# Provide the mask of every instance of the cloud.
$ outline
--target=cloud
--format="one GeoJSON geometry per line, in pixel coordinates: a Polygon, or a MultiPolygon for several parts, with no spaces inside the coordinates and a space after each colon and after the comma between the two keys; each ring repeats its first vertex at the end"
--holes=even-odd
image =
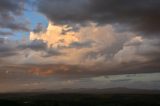
{"type": "Polygon", "coordinates": [[[118,79],[116,80],[109,80],[112,82],[117,82],[115,83],[123,82],[127,82],[132,80],[130,79],[118,79]]]}
{"type": "Polygon", "coordinates": [[[26,31],[26,32],[30,31],[28,27],[28,22],[22,22],[24,23],[18,22],[15,20],[11,20],[7,22],[7,20],[1,19],[0,20],[1,20],[0,23],[0,28],[5,28],[10,29],[14,31],[26,31]],[[5,23],[4,24],[4,22],[5,22],[5,23]]]}
{"type": "Polygon", "coordinates": [[[25,2],[21,0],[14,0],[16,1],[10,0],[1,0],[0,3],[0,28],[9,29],[13,30],[14,31],[29,31],[28,25],[30,24],[25,20],[21,21],[20,21],[22,18],[22,16],[24,20],[23,14],[24,6],[24,4],[25,2]]]}
{"type": "Polygon", "coordinates": [[[76,49],[81,48],[89,48],[93,46],[94,41],[88,40],[89,41],[79,42],[72,42],[69,46],[69,48],[78,48],[76,49]]]}
{"type": "MultiPolygon", "coordinates": [[[[135,86],[138,84],[142,85],[153,78],[158,83],[158,75],[152,73],[160,73],[160,48],[159,32],[160,22],[159,20],[160,16],[159,12],[160,10],[159,6],[160,1],[152,0],[137,0],[133,1],[123,0],[26,0],[28,1],[20,0],[1,0],[0,3],[0,60],[0,88],[8,91],[13,84],[13,90],[18,89],[25,89],[40,88],[44,87],[49,88],[55,88],[55,89],[67,87],[79,88],[88,87],[103,88],[107,86],[116,86],[128,84],[128,86],[135,86]],[[41,20],[41,17],[36,20],[43,22],[36,25],[26,38],[19,36],[20,32],[28,31],[30,30],[28,21],[26,19],[26,15],[34,15],[39,17],[42,12],[48,19],[48,27],[42,26],[45,22],[41,20]],[[141,77],[141,73],[149,73],[148,76],[152,75],[157,77],[141,77]],[[16,35],[15,37],[8,35],[16,35]],[[112,76],[116,75],[115,78],[112,76]],[[31,14],[27,12],[32,12],[31,14]]],[[[31,27],[36,24],[35,21],[31,19],[32,24],[31,27]]]]}
{"type": "Polygon", "coordinates": [[[70,60],[73,63],[77,64],[98,65],[92,67],[105,67],[97,69],[104,74],[116,74],[127,73],[132,74],[150,72],[154,72],[152,68],[157,67],[158,69],[154,69],[156,73],[160,66],[155,62],[159,62],[159,36],[159,30],[158,28],[160,25],[158,18],[160,18],[159,10],[160,10],[159,6],[160,2],[158,1],[144,0],[138,1],[118,0],[120,1],[114,0],[71,0],[67,1],[63,0],[39,0],[38,3],[38,11],[42,13],[47,16],[50,21],[52,21],[53,25],[49,25],[48,31],[42,34],[31,34],[29,39],[42,39],[48,42],[48,44],[60,50],[61,51],[65,52],[65,56],[63,56],[56,58],[59,62],[66,63],[70,60]],[[75,40],[71,39],[67,44],[65,44],[66,36],[71,37],[67,35],[68,33],[79,39],[75,40]],[[69,30],[76,26],[78,26],[79,31],[69,30]],[[56,28],[60,31],[59,32],[49,31],[56,28]],[[107,63],[103,66],[99,65],[102,63],[107,63]],[[62,39],[56,40],[62,35],[62,39]],[[119,30],[124,28],[126,30],[120,31],[119,30]],[[68,26],[71,27],[68,31],[68,26]],[[49,35],[54,35],[54,38],[51,36],[49,35]],[[63,29],[65,26],[65,32],[63,29]],[[111,65],[105,65],[109,63],[111,65]],[[116,69],[118,71],[112,71],[116,69]],[[110,66],[113,67],[115,68],[110,68],[110,66]],[[50,39],[55,39],[51,41],[50,39]]]}
{"type": "Polygon", "coordinates": [[[85,9],[87,5],[85,4],[89,1],[87,0],[80,0],[82,1],[76,0],[70,0],[66,2],[65,0],[59,0],[61,1],[56,0],[50,1],[52,0],[48,0],[44,1],[42,0],[38,2],[38,10],[43,13],[50,19],[54,22],[57,23],[66,23],[67,21],[70,22],[76,22],[81,21],[81,15],[82,15],[88,11],[85,12],[85,9]],[[45,8],[46,5],[48,5],[48,8],[45,8]],[[55,11],[52,11],[53,10],[55,11]]]}
{"type": "Polygon", "coordinates": [[[36,67],[34,68],[33,68],[30,70],[29,71],[30,74],[38,76],[47,77],[51,75],[54,75],[54,70],[52,69],[51,71],[50,69],[46,70],[48,69],[44,70],[43,68],[43,70],[37,67],[36,67]]]}
{"type": "Polygon", "coordinates": [[[38,51],[42,51],[46,49],[47,47],[47,43],[46,43],[42,40],[34,40],[32,41],[27,44],[21,44],[20,43],[19,48],[23,49],[27,49],[28,48],[32,50],[38,51]]]}
{"type": "Polygon", "coordinates": [[[30,36],[30,40],[41,40],[45,42],[49,49],[47,49],[47,50],[49,54],[48,55],[42,55],[47,58],[50,53],[57,54],[61,54],[59,58],[54,59],[55,62],[62,63],[79,64],[96,64],[100,62],[105,63],[118,63],[142,62],[151,61],[153,57],[154,59],[159,58],[159,48],[158,39],[151,39],[145,38],[140,35],[136,33],[127,32],[121,32],[117,31],[115,27],[113,25],[109,25],[97,26],[97,25],[93,23],[87,26],[81,27],[80,28],[78,32],[71,31],[64,34],[60,33],[64,30],[62,29],[67,29],[69,28],[64,25],[56,25],[51,23],[50,22],[46,31],[41,33],[37,33],[31,32],[30,36]],[[153,55],[154,53],[158,55],[153,55]]]}
{"type": "Polygon", "coordinates": [[[0,36],[9,36],[15,34],[13,32],[5,31],[0,31],[0,36]]]}
{"type": "Polygon", "coordinates": [[[52,48],[48,48],[45,52],[47,52],[41,56],[44,57],[46,57],[47,59],[47,57],[60,56],[64,55],[66,53],[61,52],[57,49],[52,48]]]}
{"type": "Polygon", "coordinates": [[[5,12],[12,12],[16,14],[21,14],[21,9],[23,9],[22,4],[21,5],[22,1],[20,0],[14,0],[16,1],[8,0],[1,0],[0,6],[0,8],[1,6],[0,11],[5,12]]]}
{"type": "Polygon", "coordinates": [[[46,29],[43,25],[42,23],[38,23],[33,31],[35,33],[39,33],[47,31],[46,30],[46,29]]]}
{"type": "Polygon", "coordinates": [[[67,46],[71,44],[73,42],[74,42],[78,41],[78,37],[74,36],[75,34],[75,32],[71,31],[72,32],[67,32],[65,35],[61,33],[65,30],[68,30],[69,29],[68,26],[59,26],[52,24],[54,23],[49,22],[48,29],[47,27],[46,31],[39,33],[31,32],[30,35],[30,40],[35,40],[37,39],[42,40],[46,42],[47,42],[48,47],[54,47],[67,46]]]}
{"type": "MultiPolygon", "coordinates": [[[[7,44],[6,52],[2,49],[2,57],[4,54],[8,55],[7,61],[12,62],[17,58],[20,58],[14,63],[16,64],[21,63],[19,64],[24,64],[25,68],[30,75],[41,77],[56,77],[67,79],[71,79],[92,77],[106,75],[136,74],[139,73],[150,73],[159,72],[159,55],[152,55],[159,51],[159,46],[158,39],[148,39],[134,33],[128,32],[121,32],[117,31],[113,25],[109,25],[97,26],[94,22],[87,26],[80,27],[79,31],[76,32],[72,30],[63,34],[62,35],[63,30],[67,30],[71,28],[65,25],[57,25],[49,22],[48,28],[43,32],[38,33],[32,32],[30,34],[30,41],[26,42],[17,42],[16,46],[12,47],[12,43],[7,44]],[[9,56],[9,53],[19,53],[17,54],[13,54],[9,56]]],[[[18,67],[15,67],[15,69],[22,70],[18,67]]],[[[2,40],[2,43],[7,42],[2,40]]]]}
{"type": "Polygon", "coordinates": [[[5,40],[4,38],[0,38],[0,44],[4,44],[5,40]]]}
{"type": "Polygon", "coordinates": [[[160,58],[159,53],[160,53],[159,48],[159,39],[153,38],[154,39],[149,39],[143,38],[139,36],[135,37],[131,39],[127,42],[124,44],[123,49],[122,49],[117,53],[115,57],[117,57],[117,59],[119,58],[120,60],[125,61],[125,58],[127,62],[127,58],[128,60],[134,60],[135,62],[138,58],[142,61],[150,61],[154,62],[152,61],[156,62],[156,61],[158,62],[160,58]],[[125,56],[128,54],[128,56],[128,58],[125,56]],[[133,55],[131,56],[129,56],[129,55],[133,55]]]}
{"type": "Polygon", "coordinates": [[[60,24],[81,24],[83,25],[89,22],[94,22],[100,25],[109,24],[120,24],[122,28],[123,27],[127,26],[128,28],[129,26],[132,31],[137,30],[135,31],[146,33],[143,35],[150,35],[150,36],[159,34],[160,20],[159,22],[160,15],[159,13],[160,9],[159,7],[160,3],[159,1],[147,0],[143,0],[139,1],[139,0],[134,1],[122,0],[80,0],[82,1],[76,0],[67,0],[69,1],[63,0],[41,0],[39,1],[38,2],[38,11],[42,13],[55,23],[60,24]]]}
{"type": "Polygon", "coordinates": [[[10,56],[13,56],[18,54],[17,50],[16,50],[16,47],[15,47],[16,46],[15,43],[13,43],[9,41],[6,41],[6,39],[2,38],[0,39],[0,56],[1,58],[4,58],[4,57],[10,57],[10,56]],[[10,43],[9,42],[10,42],[10,43]]]}
{"type": "Polygon", "coordinates": [[[62,53],[58,51],[58,50],[51,47],[48,47],[47,42],[46,42],[42,40],[34,40],[32,41],[31,41],[25,44],[18,44],[20,45],[16,48],[20,48],[18,49],[23,50],[29,49],[37,52],[41,52],[42,54],[39,56],[45,57],[58,56],[62,54],[62,53]]]}
{"type": "MultiPolygon", "coordinates": [[[[70,79],[89,78],[102,76],[109,75],[118,75],[131,74],[150,73],[154,73],[159,72],[160,65],[159,67],[158,63],[153,63],[149,62],[147,63],[134,63],[118,64],[114,64],[94,65],[90,66],[86,65],[76,65],[58,64],[39,64],[17,65],[9,65],[1,67],[1,70],[9,70],[12,72],[17,71],[18,74],[19,70],[25,77],[38,78],[44,78],[42,77],[51,78],[56,78],[64,80],[65,79],[70,79]]],[[[127,80],[120,80],[121,82],[127,80]]]]}

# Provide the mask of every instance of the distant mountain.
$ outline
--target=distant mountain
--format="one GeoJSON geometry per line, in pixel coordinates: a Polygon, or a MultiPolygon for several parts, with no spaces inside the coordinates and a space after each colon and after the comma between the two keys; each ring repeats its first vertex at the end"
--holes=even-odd
{"type": "Polygon", "coordinates": [[[48,94],[57,93],[55,94],[60,93],[73,93],[88,94],[160,94],[160,90],[154,90],[140,89],[136,89],[128,88],[119,87],[115,88],[108,88],[104,89],[88,88],[72,89],[66,88],[58,90],[54,90],[40,89],[34,89],[26,90],[15,92],[16,93],[41,93],[45,94],[44,93],[48,94]]]}
{"type": "Polygon", "coordinates": [[[84,88],[78,89],[63,89],[56,91],[53,92],[64,93],[91,93],[95,94],[93,93],[100,94],[160,94],[160,90],[153,90],[139,89],[124,88],[118,87],[120,88],[113,88],[99,89],[93,89],[95,88],[91,89],[84,88]]]}

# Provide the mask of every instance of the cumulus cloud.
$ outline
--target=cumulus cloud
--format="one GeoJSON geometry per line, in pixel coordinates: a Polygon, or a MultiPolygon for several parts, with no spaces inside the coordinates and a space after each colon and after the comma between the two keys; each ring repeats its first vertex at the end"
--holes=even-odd
{"type": "MultiPolygon", "coordinates": [[[[159,66],[157,62],[158,61],[152,58],[160,58],[158,55],[152,55],[152,57],[146,54],[150,53],[154,53],[159,50],[159,46],[155,46],[159,41],[158,39],[156,44],[155,39],[151,39],[143,38],[142,36],[135,33],[127,32],[120,32],[115,29],[113,25],[108,25],[98,26],[93,23],[88,26],[81,27],[78,32],[71,31],[66,33],[62,35],[61,32],[63,31],[64,25],[61,26],[49,23],[49,25],[46,31],[40,34],[36,33],[31,33],[30,38],[32,41],[37,39],[47,42],[48,46],[58,50],[64,53],[59,56],[60,57],[56,57],[51,61],[55,64],[60,63],[65,64],[69,68],[65,76],[72,77],[87,77],[91,77],[99,75],[108,75],[127,74],[146,73],[150,73],[159,72],[159,66]],[[152,69],[153,67],[157,67],[157,69],[152,69]],[[59,43],[59,38],[62,38],[59,43]],[[72,65],[77,66],[73,68],[72,65]],[[55,28],[58,29],[55,32],[55,28]]],[[[55,66],[48,69],[39,69],[44,71],[45,70],[48,72],[48,70],[54,70],[54,75],[58,74],[63,76],[63,71],[56,69],[60,71],[55,71],[55,66]]]]}
{"type": "MultiPolygon", "coordinates": [[[[24,70],[30,70],[28,72],[34,75],[45,76],[59,76],[69,78],[75,78],[92,77],[104,75],[132,74],[141,73],[150,73],[159,72],[159,55],[152,55],[159,52],[159,46],[158,40],[152,39],[148,39],[144,38],[139,35],[133,33],[127,32],[117,32],[112,25],[98,26],[93,24],[89,26],[83,27],[77,32],[71,31],[66,33],[62,35],[61,32],[65,26],[49,25],[49,28],[44,32],[38,33],[32,32],[30,36],[31,41],[20,43],[21,42],[13,43],[9,42],[2,39],[0,48],[2,52],[0,52],[3,58],[6,54],[7,58],[6,60],[12,63],[16,57],[20,59],[14,64],[23,64],[27,68],[24,70]],[[34,64],[30,66],[27,64],[34,64]],[[60,42],[58,41],[64,39],[60,42]]],[[[17,69],[20,67],[14,67],[17,69]]]]}
{"type": "MultiPolygon", "coordinates": [[[[50,20],[55,24],[60,26],[69,25],[73,27],[80,24],[79,31],[74,32],[73,30],[69,31],[70,32],[77,37],[78,35],[79,40],[77,41],[70,42],[70,48],[63,50],[68,53],[73,52],[77,48],[82,48],[83,51],[78,49],[74,55],[77,55],[76,60],[90,63],[103,62],[121,62],[119,63],[138,62],[155,61],[159,60],[159,45],[156,45],[152,42],[159,42],[159,31],[158,27],[160,26],[158,19],[160,15],[158,11],[160,10],[159,6],[160,2],[158,1],[145,0],[137,1],[139,0],[134,1],[122,0],[119,1],[115,0],[71,0],[67,1],[63,0],[41,0],[37,1],[38,11],[44,14],[50,20]],[[118,32],[118,30],[125,28],[122,32],[118,32]],[[85,41],[92,41],[95,43],[91,43],[85,41]]],[[[61,40],[61,46],[58,42],[59,47],[63,47],[64,41],[65,40],[61,40]]],[[[45,39],[46,41],[46,36],[42,38],[34,36],[36,38],[45,39]]],[[[33,35],[30,37],[34,39],[33,35]]]]}
{"type": "Polygon", "coordinates": [[[67,46],[71,44],[71,43],[75,41],[75,42],[79,40],[78,39],[75,35],[74,37],[75,33],[76,32],[71,31],[73,32],[69,32],[64,35],[65,34],[62,34],[63,31],[68,29],[68,27],[64,25],[65,26],[60,26],[54,25],[54,24],[50,22],[48,26],[48,27],[45,32],[39,33],[31,32],[30,35],[30,40],[35,40],[35,39],[39,40],[43,40],[43,41],[47,42],[49,48],[50,47],[54,47],[63,46],[67,46]]]}

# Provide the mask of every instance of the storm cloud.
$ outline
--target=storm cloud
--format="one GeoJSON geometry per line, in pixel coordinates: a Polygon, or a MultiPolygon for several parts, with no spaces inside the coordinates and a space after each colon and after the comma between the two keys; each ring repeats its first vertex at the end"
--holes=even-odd
{"type": "Polygon", "coordinates": [[[98,24],[98,25],[111,24],[120,24],[122,28],[123,27],[127,27],[128,28],[132,31],[137,31],[143,33],[145,33],[145,35],[155,35],[159,34],[160,21],[159,20],[160,16],[160,12],[159,4],[160,6],[160,1],[156,0],[138,0],[134,1],[122,0],[75,0],[41,0],[39,1],[38,2],[38,11],[42,13],[55,23],[60,24],[85,24],[88,22],[94,22],[98,24]]]}

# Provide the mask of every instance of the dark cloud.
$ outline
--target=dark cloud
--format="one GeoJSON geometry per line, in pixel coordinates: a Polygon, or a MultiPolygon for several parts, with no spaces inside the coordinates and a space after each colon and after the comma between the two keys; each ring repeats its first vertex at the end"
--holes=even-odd
{"type": "Polygon", "coordinates": [[[7,36],[14,35],[14,33],[13,32],[5,31],[0,31],[0,36],[7,36]]]}
{"type": "MultiPolygon", "coordinates": [[[[114,65],[96,65],[92,66],[76,65],[58,64],[36,64],[24,65],[20,65],[16,66],[12,65],[8,67],[4,66],[5,67],[0,69],[15,70],[19,70],[24,71],[31,75],[39,77],[52,77],[66,79],[74,79],[94,77],[108,75],[122,75],[127,74],[125,75],[132,74],[149,73],[155,73],[159,72],[160,67],[158,63],[154,62],[142,63],[138,63],[126,63],[114,65]]],[[[128,81],[131,79],[123,80],[117,80],[120,82],[124,81],[128,81]]],[[[117,82],[116,80],[115,82],[117,82]]]]}
{"type": "Polygon", "coordinates": [[[151,81],[154,83],[160,83],[160,80],[153,80],[155,81],[151,81]]]}
{"type": "Polygon", "coordinates": [[[41,56],[44,57],[48,57],[61,55],[63,53],[60,52],[56,49],[48,47],[47,42],[45,42],[42,40],[34,40],[32,41],[27,44],[21,44],[17,47],[22,50],[29,49],[33,50],[34,51],[39,51],[44,52],[44,54],[43,52],[41,56]]]}
{"type": "Polygon", "coordinates": [[[20,23],[22,22],[17,22],[16,19],[11,21],[12,20],[8,21],[4,19],[0,19],[0,28],[5,28],[10,29],[14,31],[26,31],[26,32],[30,30],[28,27],[28,22],[24,22],[20,23]]]}
{"type": "Polygon", "coordinates": [[[46,29],[43,25],[42,23],[38,23],[36,27],[33,31],[35,33],[39,33],[47,31],[46,30],[46,29]]]}
{"type": "Polygon", "coordinates": [[[0,44],[4,44],[5,40],[4,38],[0,38],[0,44]]]}
{"type": "Polygon", "coordinates": [[[1,0],[0,3],[0,28],[5,28],[10,29],[16,31],[29,31],[28,24],[28,22],[24,20],[23,21],[21,20],[22,18],[21,16],[23,15],[24,5],[25,2],[22,0],[1,0]],[[18,19],[19,18],[21,19],[18,19]]]}
{"type": "Polygon", "coordinates": [[[0,82],[3,83],[7,83],[5,82],[10,83],[8,82],[14,83],[14,84],[19,82],[23,83],[31,81],[34,82],[32,81],[38,80],[37,77],[34,77],[34,78],[31,76],[30,75],[28,72],[29,68],[28,66],[18,65],[5,64],[1,66],[0,67],[0,80],[1,78],[0,82]]]}
{"type": "Polygon", "coordinates": [[[23,44],[19,45],[19,48],[22,49],[28,49],[26,48],[37,51],[42,51],[46,49],[47,47],[47,43],[43,42],[45,41],[39,40],[33,40],[35,41],[31,41],[31,42],[27,44],[23,44]]]}
{"type": "Polygon", "coordinates": [[[58,56],[66,54],[64,53],[63,53],[56,49],[52,48],[48,48],[45,52],[47,53],[45,54],[43,54],[42,57],[47,57],[58,56]]]}
{"type": "Polygon", "coordinates": [[[17,49],[14,47],[13,48],[14,45],[10,43],[5,43],[7,42],[6,39],[2,38],[0,38],[0,56],[1,58],[6,57],[17,55],[18,53],[17,49]]]}
{"type": "Polygon", "coordinates": [[[61,0],[49,0],[43,1],[45,0],[40,0],[38,4],[38,10],[43,13],[50,19],[54,22],[57,23],[59,23],[78,22],[82,20],[82,17],[81,16],[87,12],[87,9],[85,13],[85,9],[87,5],[86,4],[87,0],[67,0],[69,1],[61,0]]]}
{"type": "Polygon", "coordinates": [[[74,42],[69,45],[69,48],[76,48],[78,49],[83,48],[89,48],[93,46],[94,41],[90,40],[82,42],[74,42]]]}
{"type": "Polygon", "coordinates": [[[20,0],[13,0],[15,1],[11,0],[1,0],[0,3],[0,11],[3,12],[11,12],[17,14],[21,14],[21,11],[23,7],[22,6],[22,2],[24,1],[20,0]]]}
{"type": "Polygon", "coordinates": [[[149,35],[150,33],[151,35],[155,34],[155,35],[159,33],[160,21],[159,22],[160,16],[160,9],[159,4],[160,6],[160,1],[156,0],[138,0],[134,1],[124,0],[66,0],[41,0],[39,1],[38,2],[38,10],[44,14],[51,20],[56,23],[61,24],[65,24],[78,23],[82,24],[90,21],[95,22],[99,24],[114,24],[118,23],[129,27],[130,26],[132,30],[136,30],[142,32],[144,32],[149,35]]]}
{"type": "MultiPolygon", "coordinates": [[[[78,79],[78,80],[81,79],[94,77],[105,76],[109,76],[109,80],[110,78],[109,74],[110,75],[127,75],[125,80],[124,78],[115,80],[111,80],[111,82],[120,82],[120,83],[129,81],[131,80],[130,77],[132,77],[128,74],[134,75],[136,74],[147,73],[155,73],[160,72],[160,67],[159,62],[155,61],[145,62],[138,62],[134,61],[136,62],[120,63],[108,64],[104,63],[92,65],[93,66],[83,65],[68,65],[71,63],[65,64],[32,64],[28,63],[21,65],[16,64],[12,63],[13,64],[7,64],[3,62],[2,63],[4,63],[0,65],[0,82],[13,82],[11,81],[18,82],[33,81],[37,81],[37,80],[41,81],[44,79],[48,79],[52,78],[61,80],[78,79]]],[[[5,51],[7,50],[2,50],[5,51]]]]}
{"type": "Polygon", "coordinates": [[[6,57],[13,56],[18,54],[18,52],[14,51],[12,51],[9,49],[5,51],[1,51],[0,53],[0,57],[6,57]]]}

